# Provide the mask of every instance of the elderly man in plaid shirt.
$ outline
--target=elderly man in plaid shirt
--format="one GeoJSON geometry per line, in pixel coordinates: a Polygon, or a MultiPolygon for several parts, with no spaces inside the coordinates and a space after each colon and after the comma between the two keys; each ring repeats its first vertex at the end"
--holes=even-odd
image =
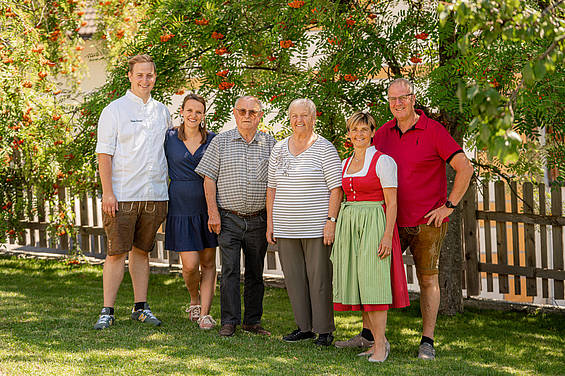
{"type": "Polygon", "coordinates": [[[266,213],[265,206],[269,155],[276,141],[272,136],[257,130],[263,113],[260,101],[253,96],[245,96],[237,99],[233,113],[238,127],[219,134],[211,142],[205,154],[195,171],[204,177],[204,187],[209,217],[208,226],[210,230],[218,234],[222,262],[221,277],[221,323],[220,336],[232,336],[241,321],[240,275],[240,255],[242,249],[245,256],[244,313],[242,329],[255,334],[270,335],[261,325],[263,294],[264,296],[263,271],[264,260],[267,248],[266,233],[266,213]]]}

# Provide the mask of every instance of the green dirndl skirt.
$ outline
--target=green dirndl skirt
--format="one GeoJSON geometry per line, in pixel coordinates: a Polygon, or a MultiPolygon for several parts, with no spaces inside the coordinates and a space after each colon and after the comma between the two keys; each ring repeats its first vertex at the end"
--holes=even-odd
{"type": "Polygon", "coordinates": [[[333,264],[333,292],[334,302],[346,305],[375,304],[392,304],[391,277],[391,256],[381,259],[378,255],[378,247],[384,233],[386,224],[386,219],[382,201],[353,201],[342,203],[336,228],[335,239],[331,255],[331,260],[333,264]]]}

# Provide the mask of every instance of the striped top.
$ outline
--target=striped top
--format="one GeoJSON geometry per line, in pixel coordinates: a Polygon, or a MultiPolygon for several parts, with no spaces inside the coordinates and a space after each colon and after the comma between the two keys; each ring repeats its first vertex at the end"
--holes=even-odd
{"type": "Polygon", "coordinates": [[[288,238],[315,238],[322,237],[328,214],[330,190],[341,187],[341,161],[335,148],[328,140],[318,135],[317,140],[307,149],[296,156],[291,154],[288,147],[289,137],[277,143],[274,147],[269,160],[268,187],[276,189],[273,210],[273,231],[275,237],[288,238]]]}
{"type": "Polygon", "coordinates": [[[271,150],[276,141],[270,134],[257,131],[251,142],[247,143],[236,128],[218,134],[210,143],[203,157],[195,170],[202,177],[206,176],[215,181],[217,186],[217,203],[220,208],[245,214],[249,214],[265,209],[268,164],[271,150]]]}

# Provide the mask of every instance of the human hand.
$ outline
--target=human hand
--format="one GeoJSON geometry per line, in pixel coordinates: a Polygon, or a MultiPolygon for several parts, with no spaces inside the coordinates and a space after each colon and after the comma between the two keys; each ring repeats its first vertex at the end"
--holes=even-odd
{"type": "Polygon", "coordinates": [[[273,234],[273,229],[272,225],[267,225],[266,237],[269,244],[276,244],[276,239],[273,234]]]}
{"type": "Polygon", "coordinates": [[[102,211],[108,215],[112,217],[115,217],[115,213],[117,212],[119,207],[118,202],[114,194],[113,193],[105,194],[103,192],[102,199],[102,211]]]}
{"type": "Polygon", "coordinates": [[[428,225],[432,225],[436,227],[440,227],[443,222],[444,219],[453,213],[454,209],[450,208],[448,208],[444,205],[441,206],[431,211],[424,216],[424,218],[429,218],[427,224],[428,225]]]}
{"type": "Polygon", "coordinates": [[[334,243],[335,235],[335,231],[336,223],[332,221],[328,220],[327,220],[325,225],[323,235],[324,233],[324,237],[323,241],[324,245],[331,245],[334,243]]]}
{"type": "Polygon", "coordinates": [[[390,235],[384,234],[379,245],[378,252],[379,258],[383,259],[387,257],[391,254],[392,246],[392,235],[390,235]]]}
{"type": "Polygon", "coordinates": [[[209,214],[208,224],[208,228],[210,232],[215,232],[213,233],[219,234],[221,230],[221,222],[220,215],[217,209],[212,211],[209,211],[208,216],[209,214]]]}

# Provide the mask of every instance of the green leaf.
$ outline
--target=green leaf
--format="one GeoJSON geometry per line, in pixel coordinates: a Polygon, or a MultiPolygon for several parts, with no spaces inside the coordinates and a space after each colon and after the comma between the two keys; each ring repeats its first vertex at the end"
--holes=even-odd
{"type": "Polygon", "coordinates": [[[540,60],[535,63],[534,70],[535,79],[539,81],[539,80],[543,79],[546,73],[546,71],[545,60],[540,60]]]}
{"type": "Polygon", "coordinates": [[[532,85],[535,81],[534,72],[532,68],[531,63],[527,62],[523,68],[522,73],[524,80],[525,84],[528,85],[532,85]]]}
{"type": "MultiPolygon", "coordinates": [[[[488,144],[491,136],[491,131],[487,123],[482,123],[482,128],[480,134],[480,139],[484,144],[488,144]]],[[[473,119],[478,121],[476,122],[478,123],[481,121],[477,118],[473,119]]]]}
{"type": "Polygon", "coordinates": [[[456,95],[459,100],[459,112],[463,112],[463,103],[467,97],[467,88],[463,81],[462,80],[458,80],[456,95]]]}

